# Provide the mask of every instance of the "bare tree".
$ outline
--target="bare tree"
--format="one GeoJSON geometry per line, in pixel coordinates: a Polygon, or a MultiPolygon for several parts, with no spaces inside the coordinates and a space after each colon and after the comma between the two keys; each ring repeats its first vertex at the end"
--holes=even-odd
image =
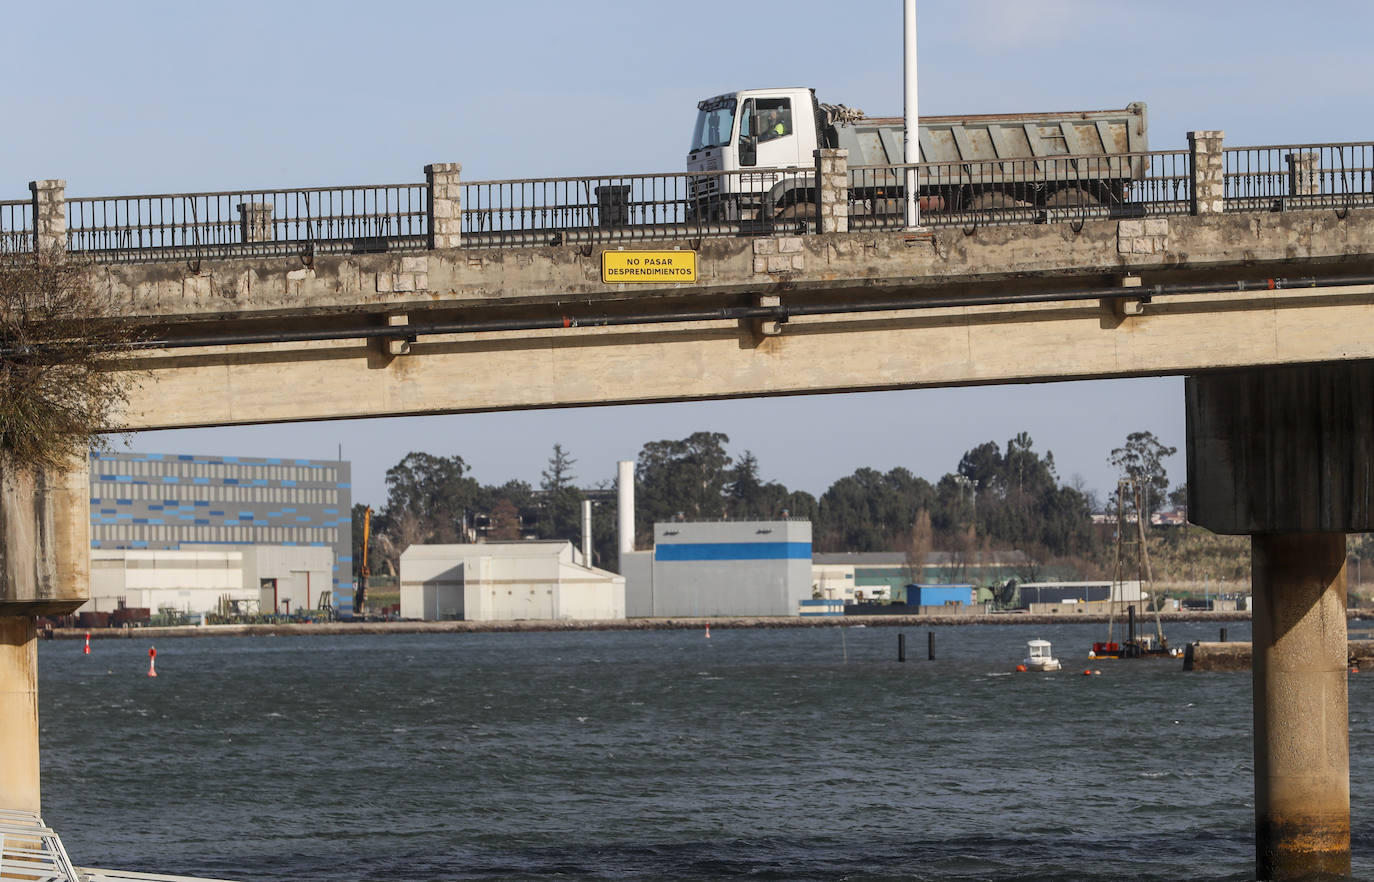
{"type": "Polygon", "coordinates": [[[21,468],[68,468],[74,458],[83,458],[91,447],[107,448],[103,432],[119,429],[115,416],[128,399],[127,372],[114,370],[114,360],[127,352],[135,338],[131,323],[121,318],[109,292],[93,284],[88,268],[59,249],[32,252],[0,252],[0,456],[6,465],[21,468]]]}
{"type": "Polygon", "coordinates": [[[377,545],[384,564],[393,576],[399,573],[399,556],[413,544],[422,543],[432,538],[432,532],[421,518],[411,511],[405,509],[392,519],[387,531],[377,536],[377,545]]]}
{"type": "Polygon", "coordinates": [[[906,552],[907,583],[920,583],[923,577],[925,564],[933,546],[933,531],[929,512],[923,508],[918,511],[912,527],[906,552]]]}
{"type": "Polygon", "coordinates": [[[950,545],[951,562],[955,572],[955,577],[962,580],[968,576],[968,568],[977,549],[978,542],[975,527],[970,523],[951,532],[949,539],[950,545]]]}

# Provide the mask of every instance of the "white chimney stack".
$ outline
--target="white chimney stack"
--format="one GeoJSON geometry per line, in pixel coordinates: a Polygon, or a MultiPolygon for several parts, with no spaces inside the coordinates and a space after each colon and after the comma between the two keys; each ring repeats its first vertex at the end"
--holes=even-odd
{"type": "Polygon", "coordinates": [[[585,498],[582,502],[582,542],[583,564],[588,567],[592,567],[592,500],[585,498]]]}
{"type": "MultiPolygon", "coordinates": [[[[634,550],[634,525],[635,521],[634,502],[634,462],[621,460],[618,464],[618,536],[619,554],[623,555],[634,550]]],[[[623,562],[621,568],[623,572],[623,562]]]]}

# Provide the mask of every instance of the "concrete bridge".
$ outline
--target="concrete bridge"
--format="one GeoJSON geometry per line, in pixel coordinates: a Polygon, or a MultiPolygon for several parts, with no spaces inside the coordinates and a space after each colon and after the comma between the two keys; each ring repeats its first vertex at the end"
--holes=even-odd
{"type": "MultiPolygon", "coordinates": [[[[1197,524],[1254,537],[1257,868],[1260,878],[1289,878],[1316,868],[1347,873],[1350,865],[1345,649],[1344,534],[1374,529],[1374,333],[1374,144],[1226,148],[1219,132],[1192,132],[1188,150],[1139,154],[1139,173],[1112,200],[946,202],[910,231],[869,194],[857,198],[844,151],[819,151],[815,169],[706,174],[805,175],[813,200],[726,224],[693,209],[697,174],[462,183],[457,164],[428,165],[425,184],[69,199],[62,181],[35,181],[30,200],[0,204],[0,236],[16,247],[59,247],[90,261],[91,281],[148,330],[136,354],[120,357],[133,385],[124,425],[133,429],[1169,374],[1187,375],[1190,513],[1197,524]]],[[[0,679],[8,732],[0,766],[0,805],[33,812],[39,807],[33,614],[70,611],[86,599],[87,493],[84,463],[64,474],[4,475],[0,679]]],[[[1072,157],[1036,169],[1061,176],[1072,157]]]]}

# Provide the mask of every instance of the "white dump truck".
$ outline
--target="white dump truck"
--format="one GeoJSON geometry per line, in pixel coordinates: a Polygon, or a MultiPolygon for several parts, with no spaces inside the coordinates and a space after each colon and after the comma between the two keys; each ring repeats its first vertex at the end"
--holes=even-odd
{"type": "MultiPolygon", "coordinates": [[[[860,110],[817,102],[813,88],[744,89],[701,101],[687,161],[687,172],[723,172],[690,179],[689,216],[699,220],[732,221],[807,217],[814,203],[814,174],[803,172],[788,174],[749,173],[750,169],[815,169],[814,150],[837,147],[849,150],[851,216],[901,214],[904,173],[891,167],[903,163],[903,120],[899,117],[868,117],[860,110]]],[[[920,171],[917,182],[925,211],[1114,204],[1122,201],[1128,184],[1142,175],[1148,148],[1146,104],[1133,103],[1119,110],[924,117],[919,121],[920,171]]]]}

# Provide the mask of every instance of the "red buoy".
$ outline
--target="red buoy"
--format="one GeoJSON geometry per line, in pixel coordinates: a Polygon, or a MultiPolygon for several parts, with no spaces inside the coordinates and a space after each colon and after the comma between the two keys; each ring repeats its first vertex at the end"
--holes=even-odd
{"type": "Polygon", "coordinates": [[[83,654],[89,655],[91,651],[90,646],[90,633],[86,631],[85,638],[85,643],[83,651],[83,654]]]}
{"type": "Polygon", "coordinates": [[[150,677],[154,677],[158,676],[155,669],[155,665],[156,651],[155,647],[150,647],[149,653],[150,663],[147,676],[150,677]]]}

